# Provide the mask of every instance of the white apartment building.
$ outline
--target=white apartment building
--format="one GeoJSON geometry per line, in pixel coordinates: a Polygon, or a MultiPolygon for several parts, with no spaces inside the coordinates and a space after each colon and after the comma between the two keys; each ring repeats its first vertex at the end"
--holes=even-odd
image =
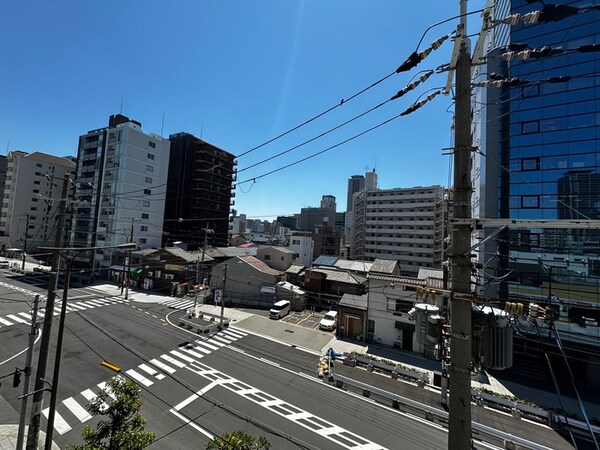
{"type": "MultiPolygon", "coordinates": [[[[108,127],[94,130],[80,136],[76,177],[78,206],[75,212],[72,239],[73,246],[113,246],[132,241],[142,248],[160,248],[162,236],[170,146],[170,141],[157,135],[143,133],[140,123],[119,114],[110,116],[108,127]]],[[[106,275],[105,270],[115,263],[113,250],[97,250],[91,255],[81,258],[90,262],[93,271],[102,276],[106,275]]]]}
{"type": "Polygon", "coordinates": [[[442,186],[430,186],[428,187],[400,188],[362,192],[354,196],[355,202],[353,206],[354,220],[352,231],[351,258],[372,261],[378,258],[399,260],[402,275],[416,276],[420,267],[441,267],[444,226],[445,190],[442,186]]]}
{"type": "Polygon", "coordinates": [[[28,153],[20,151],[11,151],[7,158],[7,169],[0,221],[0,229],[4,234],[7,248],[17,248],[30,253],[36,250],[40,246],[52,246],[57,232],[57,214],[62,192],[63,179],[66,173],[71,177],[75,170],[75,163],[72,159],[55,156],[39,152],[28,153]]]}
{"type": "Polygon", "coordinates": [[[301,236],[292,234],[289,238],[289,243],[288,248],[294,251],[298,256],[295,264],[301,265],[305,267],[311,267],[314,256],[314,242],[311,236],[301,236]]]}

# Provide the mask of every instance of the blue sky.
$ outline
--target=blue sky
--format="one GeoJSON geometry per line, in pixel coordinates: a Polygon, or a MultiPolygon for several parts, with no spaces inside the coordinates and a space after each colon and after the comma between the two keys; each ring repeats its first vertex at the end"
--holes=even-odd
{"type": "MultiPolygon", "coordinates": [[[[397,0],[269,1],[147,0],[143,1],[6,1],[2,3],[0,90],[0,144],[4,150],[40,151],[62,156],[76,154],[78,135],[106,125],[109,115],[120,112],[142,122],[144,131],[164,136],[185,130],[237,156],[336,104],[395,70],[414,49],[427,26],[458,14],[458,1],[439,0],[401,1],[397,0]]],[[[252,217],[295,213],[305,206],[317,206],[323,193],[337,196],[338,211],[345,210],[347,178],[375,168],[378,173],[380,189],[449,183],[449,156],[442,156],[442,148],[451,146],[452,97],[441,96],[409,116],[402,117],[370,133],[294,167],[237,187],[235,209],[252,217]]],[[[419,70],[434,68],[449,61],[453,42],[449,41],[412,71],[395,75],[369,91],[301,129],[238,159],[239,181],[248,180],[332,146],[402,112],[429,89],[445,85],[446,73],[435,75],[415,91],[318,140],[255,168],[243,170],[248,166],[301,143],[392,97],[419,70]]],[[[428,31],[419,50],[455,28],[457,20],[428,31]]],[[[469,17],[469,33],[478,31],[479,15],[469,17]]],[[[469,1],[470,12],[481,7],[484,1],[469,1]]]]}

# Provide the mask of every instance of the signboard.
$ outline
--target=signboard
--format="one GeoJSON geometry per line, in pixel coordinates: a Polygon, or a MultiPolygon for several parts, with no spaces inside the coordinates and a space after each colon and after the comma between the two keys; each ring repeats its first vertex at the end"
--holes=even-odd
{"type": "Polygon", "coordinates": [[[260,291],[261,294],[274,295],[276,294],[276,287],[274,286],[261,286],[260,291]]]}
{"type": "Polygon", "coordinates": [[[164,270],[168,271],[179,272],[185,271],[185,266],[183,265],[169,264],[165,264],[164,269],[164,270]]]}

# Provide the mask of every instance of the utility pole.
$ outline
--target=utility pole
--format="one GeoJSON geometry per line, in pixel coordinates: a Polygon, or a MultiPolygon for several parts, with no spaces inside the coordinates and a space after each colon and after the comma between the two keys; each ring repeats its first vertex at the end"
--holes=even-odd
{"type": "Polygon", "coordinates": [[[472,142],[471,137],[471,58],[466,23],[466,0],[460,0],[461,22],[457,31],[457,38],[459,42],[459,51],[456,66],[455,123],[453,205],[451,269],[452,290],[451,295],[450,321],[451,329],[450,346],[451,352],[448,450],[468,450],[472,448],[471,413],[471,327],[471,275],[472,265],[470,252],[471,242],[471,196],[472,192],[471,175],[472,142]]]}
{"type": "Polygon", "coordinates": [[[24,272],[25,268],[26,255],[27,249],[28,240],[29,228],[30,220],[30,216],[28,213],[26,216],[26,228],[24,238],[24,244],[22,260],[22,269],[24,272]]]}
{"type": "Polygon", "coordinates": [[[54,363],[51,395],[49,407],[45,445],[45,450],[51,450],[54,427],[54,423],[58,390],[61,359],[62,347],[66,315],[68,293],[73,259],[69,259],[63,256],[66,267],[64,278],[64,282],[60,316],[58,334],[56,344],[55,362],[54,363]]]}
{"type": "Polygon", "coordinates": [[[23,447],[25,424],[28,398],[27,396],[29,389],[33,355],[33,350],[38,327],[37,318],[39,303],[39,295],[35,295],[32,313],[32,321],[29,335],[29,339],[24,372],[25,374],[23,390],[23,398],[22,398],[16,449],[22,449],[23,447]]]}
{"type": "Polygon", "coordinates": [[[224,265],[223,282],[221,300],[221,311],[220,316],[219,329],[223,329],[224,311],[225,292],[226,282],[227,270],[228,266],[227,264],[224,265]]]}
{"type": "Polygon", "coordinates": [[[204,263],[205,253],[207,242],[208,228],[209,222],[207,221],[205,229],[204,239],[201,257],[201,261],[197,264],[196,271],[195,288],[194,311],[194,315],[195,313],[197,304],[198,296],[198,288],[200,273],[203,272],[204,267],[204,263]]]}
{"type": "MultiPolygon", "coordinates": [[[[56,251],[53,256],[49,280],[48,292],[38,360],[34,389],[35,393],[33,398],[32,407],[32,411],[28,433],[26,450],[37,450],[42,409],[44,386],[44,379],[46,375],[46,370],[51,328],[53,320],[54,307],[58,282],[58,271],[60,256],[56,251]]],[[[65,174],[63,181],[61,199],[58,210],[57,223],[55,241],[55,247],[61,247],[62,245],[69,181],[69,175],[65,174]]]]}
{"type": "MultiPolygon", "coordinates": [[[[129,255],[126,262],[126,269],[127,271],[125,281],[126,279],[125,297],[126,301],[128,298],[130,279],[131,259],[132,255],[132,251],[129,251],[129,255]]],[[[133,242],[134,228],[134,223],[136,219],[132,217],[131,227],[130,234],[130,238],[129,243],[133,242]]]]}

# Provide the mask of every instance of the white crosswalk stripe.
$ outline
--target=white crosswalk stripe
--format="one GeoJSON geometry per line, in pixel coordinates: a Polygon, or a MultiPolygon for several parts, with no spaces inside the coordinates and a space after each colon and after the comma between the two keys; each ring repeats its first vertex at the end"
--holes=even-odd
{"type": "Polygon", "coordinates": [[[23,323],[28,323],[28,321],[14,314],[10,314],[6,316],[6,317],[16,322],[23,323]]]}
{"type": "Polygon", "coordinates": [[[87,412],[85,408],[80,405],[73,397],[69,397],[62,402],[77,418],[82,424],[93,417],[87,412]]]}
{"type": "Polygon", "coordinates": [[[152,385],[154,383],[136,371],[132,369],[129,369],[129,370],[125,372],[129,376],[142,384],[147,387],[152,385]]]}
{"type": "Polygon", "coordinates": [[[6,326],[13,325],[13,323],[2,318],[0,318],[0,324],[2,324],[6,326]]]}
{"type": "MultiPolygon", "coordinates": [[[[71,427],[66,421],[59,413],[58,411],[55,411],[54,424],[54,428],[57,433],[61,435],[71,430],[71,427]]],[[[47,420],[48,416],[49,408],[45,408],[42,413],[47,420]]]]}

